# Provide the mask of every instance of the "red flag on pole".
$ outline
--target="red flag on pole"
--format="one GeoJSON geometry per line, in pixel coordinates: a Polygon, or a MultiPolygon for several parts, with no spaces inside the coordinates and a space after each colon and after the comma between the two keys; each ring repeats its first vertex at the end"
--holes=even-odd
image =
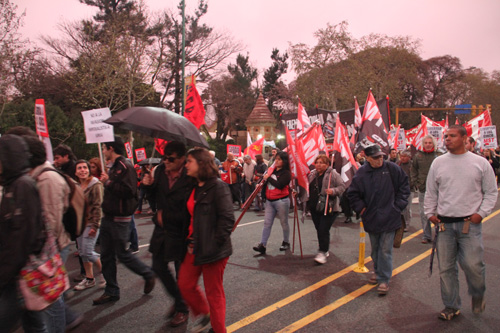
{"type": "Polygon", "coordinates": [[[295,142],[293,140],[288,130],[287,126],[284,126],[286,134],[287,144],[288,144],[287,151],[289,157],[291,170],[293,175],[297,180],[298,185],[302,187],[309,193],[309,187],[307,175],[309,173],[309,169],[306,163],[304,155],[303,156],[302,146],[299,139],[295,142]],[[297,148],[296,142],[299,143],[300,149],[297,148]]]}
{"type": "Polygon", "coordinates": [[[263,150],[264,138],[263,136],[262,138],[258,140],[253,143],[248,147],[245,150],[245,154],[249,155],[252,159],[255,159],[255,156],[261,154],[262,154],[263,150]]]}
{"type": "Polygon", "coordinates": [[[333,150],[339,152],[342,159],[341,177],[347,187],[349,186],[355,173],[357,169],[357,165],[353,156],[351,149],[349,148],[349,144],[346,130],[340,121],[340,118],[337,114],[337,119],[336,123],[333,150]]]}
{"type": "Polygon", "coordinates": [[[362,123],[362,118],[359,105],[357,100],[356,96],[354,96],[355,102],[355,126],[356,128],[360,128],[362,123]]]}
{"type": "Polygon", "coordinates": [[[204,117],[205,119],[205,110],[200,96],[198,92],[194,83],[194,74],[192,77],[192,83],[188,92],[186,99],[186,103],[184,115],[188,119],[199,129],[201,125],[205,124],[204,117]]]}
{"type": "Polygon", "coordinates": [[[155,147],[159,154],[163,156],[164,154],[164,150],[166,145],[167,145],[168,142],[169,141],[158,138],[156,138],[154,139],[155,143],[155,147]]]}
{"type": "Polygon", "coordinates": [[[298,119],[296,129],[296,134],[295,138],[305,133],[311,126],[311,124],[308,116],[299,99],[298,106],[298,113],[297,115],[298,119]]]}
{"type": "Polygon", "coordinates": [[[462,125],[466,128],[467,132],[467,135],[473,137],[477,142],[479,138],[479,128],[481,127],[488,126],[492,126],[492,122],[489,110],[486,110],[479,115],[470,120],[464,124],[462,125]]]}

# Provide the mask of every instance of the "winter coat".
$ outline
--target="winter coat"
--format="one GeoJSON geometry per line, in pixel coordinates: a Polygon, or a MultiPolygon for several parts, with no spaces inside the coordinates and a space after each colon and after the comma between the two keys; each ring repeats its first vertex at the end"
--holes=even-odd
{"type": "Polygon", "coordinates": [[[378,168],[372,168],[370,164],[366,163],[357,171],[349,187],[347,194],[352,208],[359,214],[365,208],[366,208],[361,216],[363,221],[365,230],[371,233],[377,233],[395,231],[401,227],[401,212],[407,205],[410,192],[408,177],[400,167],[391,162],[384,161],[382,167],[378,168]]]}
{"type": "Polygon", "coordinates": [[[272,201],[287,197],[288,197],[289,193],[289,184],[291,180],[291,172],[288,170],[282,168],[280,169],[274,169],[273,173],[267,179],[267,183],[265,187],[265,195],[267,199],[272,201]]]}
{"type": "Polygon", "coordinates": [[[102,207],[104,214],[111,217],[116,216],[131,216],[137,207],[138,202],[137,193],[137,175],[135,170],[130,161],[122,156],[118,156],[115,161],[108,174],[109,178],[104,185],[104,195],[102,207]]]}
{"type": "Polygon", "coordinates": [[[412,161],[411,178],[412,182],[418,190],[420,192],[425,192],[426,188],[426,182],[428,173],[431,165],[434,159],[440,155],[436,151],[428,152],[418,151],[415,155],[412,161]]]}
{"type": "Polygon", "coordinates": [[[62,221],[63,221],[63,215],[69,206],[69,199],[70,189],[66,181],[55,169],[48,161],[32,169],[30,173],[32,177],[36,180],[40,195],[43,214],[50,227],[53,231],[60,250],[70,244],[71,240],[69,233],[67,233],[62,221]],[[53,169],[54,171],[47,170],[43,171],[45,169],[53,169]]]}
{"type": "Polygon", "coordinates": [[[13,284],[22,267],[26,264],[29,255],[40,251],[44,242],[42,231],[43,221],[39,195],[34,179],[27,174],[29,163],[29,154],[27,145],[21,137],[14,135],[5,135],[0,138],[0,161],[3,170],[0,176],[0,181],[3,188],[2,200],[0,206],[0,295],[6,286],[13,284]]]}
{"type": "Polygon", "coordinates": [[[104,192],[103,185],[96,177],[92,177],[92,178],[86,189],[85,188],[84,193],[88,208],[86,217],[85,226],[89,226],[90,225],[92,229],[97,230],[99,229],[102,217],[102,205],[104,192]]]}
{"type": "Polygon", "coordinates": [[[186,240],[190,219],[186,204],[194,185],[192,178],[187,176],[185,167],[182,170],[180,176],[171,188],[169,188],[169,180],[165,172],[165,165],[161,164],[156,168],[154,176],[154,183],[149,186],[145,186],[156,199],[158,209],[157,214],[161,214],[163,226],[158,225],[158,215],[153,216],[153,220],[155,227],[151,237],[149,251],[154,254],[163,252],[165,261],[183,261],[187,246],[186,240]]]}
{"type": "Polygon", "coordinates": [[[206,264],[217,261],[230,256],[232,253],[232,246],[230,237],[235,221],[231,193],[228,185],[218,178],[213,178],[206,181],[204,185],[200,188],[196,188],[195,197],[195,203],[193,218],[193,232],[192,236],[194,244],[194,265],[199,265],[206,264]]]}
{"type": "MultiPolygon", "coordinates": [[[[330,167],[328,167],[324,174],[323,179],[321,186],[321,191],[319,194],[325,195],[327,188],[333,189],[333,194],[329,194],[329,200],[334,200],[334,212],[341,212],[340,205],[340,197],[345,190],[345,185],[340,175],[334,170],[330,167]]],[[[314,169],[308,176],[308,180],[310,187],[318,176],[318,172],[314,169]]],[[[311,206],[315,207],[316,203],[311,203],[311,206]]]]}

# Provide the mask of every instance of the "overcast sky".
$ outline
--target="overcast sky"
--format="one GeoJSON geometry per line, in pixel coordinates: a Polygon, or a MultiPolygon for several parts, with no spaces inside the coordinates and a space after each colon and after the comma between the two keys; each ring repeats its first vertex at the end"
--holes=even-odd
{"type": "MultiPolygon", "coordinates": [[[[334,25],[346,20],[349,24],[349,31],[356,39],[374,32],[391,36],[408,35],[421,40],[421,55],[424,59],[448,54],[460,58],[464,67],[474,66],[490,72],[500,69],[500,0],[423,0],[417,1],[395,0],[358,1],[340,0],[208,0],[208,12],[203,22],[220,30],[228,31],[245,46],[253,65],[258,68],[262,81],[262,72],[271,64],[270,53],[275,46],[282,52],[286,50],[289,44],[305,43],[311,46],[315,44],[314,32],[330,23],[334,25]]],[[[64,21],[73,21],[85,18],[91,18],[95,11],[92,7],[80,4],[78,0],[12,0],[18,7],[19,12],[26,10],[22,34],[37,42],[39,35],[57,35],[57,24],[64,21]]],[[[145,0],[146,5],[152,10],[175,9],[179,1],[169,0],[145,0]]],[[[193,12],[197,5],[197,0],[186,0],[186,12],[193,12]]]]}

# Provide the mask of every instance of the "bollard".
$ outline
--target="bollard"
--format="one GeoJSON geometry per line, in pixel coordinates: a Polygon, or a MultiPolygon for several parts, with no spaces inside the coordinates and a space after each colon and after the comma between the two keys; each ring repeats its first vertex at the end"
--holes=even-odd
{"type": "Polygon", "coordinates": [[[359,250],[358,267],[354,269],[354,272],[361,273],[367,273],[370,271],[364,266],[365,260],[365,233],[362,221],[360,221],[360,235],[359,250]]]}

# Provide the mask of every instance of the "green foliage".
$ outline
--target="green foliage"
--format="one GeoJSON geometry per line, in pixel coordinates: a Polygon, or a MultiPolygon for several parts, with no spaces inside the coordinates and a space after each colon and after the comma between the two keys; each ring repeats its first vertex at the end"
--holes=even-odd
{"type": "Polygon", "coordinates": [[[264,72],[264,77],[263,94],[267,101],[267,105],[269,109],[275,118],[278,119],[281,112],[283,109],[274,103],[284,97],[282,93],[283,91],[284,83],[280,80],[281,76],[287,72],[288,66],[287,60],[289,55],[286,52],[282,55],[279,54],[279,50],[276,48],[274,48],[271,55],[271,58],[273,61],[272,65],[264,72]]]}

